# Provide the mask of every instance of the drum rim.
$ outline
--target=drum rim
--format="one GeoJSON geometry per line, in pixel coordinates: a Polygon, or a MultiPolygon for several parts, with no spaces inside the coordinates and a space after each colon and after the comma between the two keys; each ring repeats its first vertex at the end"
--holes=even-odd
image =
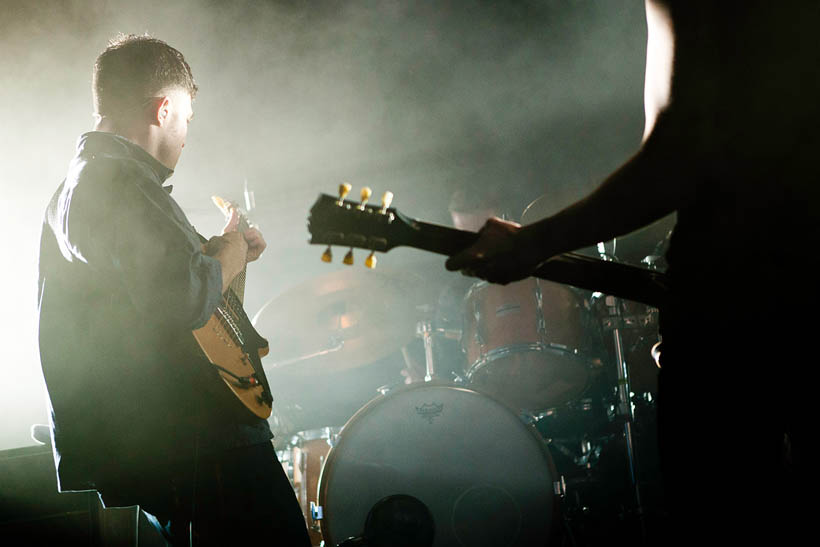
{"type": "MultiPolygon", "coordinates": [[[[474,297],[474,293],[484,290],[488,287],[496,284],[483,280],[480,280],[473,282],[467,290],[462,298],[462,302],[466,302],[474,297]]],[[[531,276],[526,278],[515,281],[506,285],[497,285],[500,287],[508,287],[511,285],[520,284],[526,282],[533,282],[537,284],[549,281],[533,276],[531,276]]],[[[570,286],[554,283],[554,284],[569,288],[572,288],[570,286]]]]}
{"type": "MultiPolygon", "coordinates": [[[[507,412],[515,416],[522,429],[528,433],[536,442],[547,465],[550,476],[553,480],[553,485],[560,480],[554,461],[549,450],[549,443],[539,432],[532,422],[523,420],[520,413],[499,399],[474,387],[440,380],[434,380],[427,382],[417,382],[402,386],[386,393],[377,395],[358,410],[343,426],[336,443],[332,446],[326,457],[320,473],[317,496],[317,504],[324,509],[328,486],[333,474],[333,470],[337,454],[345,442],[345,429],[364,415],[369,413],[383,401],[398,394],[424,387],[450,388],[480,396],[490,400],[507,412]]],[[[557,524],[560,513],[560,497],[552,489],[549,493],[552,503],[551,535],[555,534],[558,528],[557,524]]],[[[328,529],[328,520],[325,516],[319,522],[322,535],[325,541],[337,541],[336,538],[331,538],[328,529]]]]}
{"type": "MultiPolygon", "coordinates": [[[[545,352],[574,357],[574,367],[581,367],[584,372],[585,379],[580,389],[568,400],[574,400],[584,395],[593,383],[594,367],[591,357],[577,349],[572,349],[558,344],[545,344],[540,342],[533,344],[511,344],[495,348],[468,366],[465,371],[465,377],[470,383],[471,388],[484,394],[483,390],[473,384],[475,381],[474,376],[496,361],[518,354],[545,352]]],[[[541,407],[521,408],[526,412],[539,411],[543,409],[557,406],[566,402],[559,400],[557,404],[541,407]]],[[[509,404],[505,405],[513,411],[517,410],[509,404]]],[[[487,396],[494,397],[488,393],[487,396]]]]}
{"type": "Polygon", "coordinates": [[[482,290],[490,285],[489,281],[479,280],[472,283],[463,296],[461,301],[465,302],[471,299],[475,295],[472,293],[482,290]]]}
{"type": "Polygon", "coordinates": [[[540,342],[528,343],[508,344],[494,348],[484,354],[468,366],[465,371],[468,379],[477,371],[489,364],[497,360],[519,353],[539,353],[543,352],[560,354],[577,358],[579,366],[590,367],[589,359],[577,348],[571,348],[565,345],[540,342]]]}

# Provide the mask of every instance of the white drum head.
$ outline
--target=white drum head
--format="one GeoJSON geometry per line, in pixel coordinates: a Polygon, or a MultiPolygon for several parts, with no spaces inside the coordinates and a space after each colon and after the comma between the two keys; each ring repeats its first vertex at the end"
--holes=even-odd
{"type": "Polygon", "coordinates": [[[504,405],[473,390],[441,384],[416,384],[374,399],[353,416],[344,428],[337,445],[331,450],[321,476],[319,501],[323,508],[322,530],[326,544],[335,545],[347,538],[362,535],[368,511],[380,500],[391,495],[403,494],[415,497],[428,507],[434,518],[436,546],[500,547],[546,545],[553,523],[555,506],[553,484],[555,473],[546,447],[536,433],[504,405]]]}

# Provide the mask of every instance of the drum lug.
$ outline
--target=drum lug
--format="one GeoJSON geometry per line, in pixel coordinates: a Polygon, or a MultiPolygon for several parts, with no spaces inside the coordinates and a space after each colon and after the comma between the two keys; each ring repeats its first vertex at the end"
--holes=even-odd
{"type": "Polygon", "coordinates": [[[310,503],[310,514],[313,521],[319,521],[323,519],[323,506],[319,505],[312,501],[310,503]]]}
{"type": "Polygon", "coordinates": [[[455,384],[462,385],[466,384],[467,380],[462,376],[456,373],[451,371],[450,376],[450,381],[455,384]]]}
{"type": "Polygon", "coordinates": [[[565,479],[563,475],[561,475],[559,480],[553,482],[553,487],[555,495],[562,498],[566,496],[566,484],[565,479]]]}
{"type": "Polygon", "coordinates": [[[476,327],[474,334],[474,339],[479,346],[483,346],[485,343],[486,336],[482,335],[481,328],[482,330],[482,315],[480,309],[478,305],[478,301],[473,301],[473,317],[475,321],[476,327]]]}
{"type": "Polygon", "coordinates": [[[543,297],[540,285],[536,284],[534,291],[534,295],[536,302],[536,330],[542,337],[546,337],[546,321],[543,312],[543,297]]]}

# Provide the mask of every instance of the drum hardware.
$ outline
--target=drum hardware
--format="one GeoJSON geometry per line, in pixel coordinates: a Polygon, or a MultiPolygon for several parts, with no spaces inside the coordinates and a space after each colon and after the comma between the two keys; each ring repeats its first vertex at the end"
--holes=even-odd
{"type": "Polygon", "coordinates": [[[562,474],[559,479],[553,483],[553,490],[556,496],[560,498],[564,498],[567,492],[567,488],[565,478],[562,474]]]}
{"type": "Polygon", "coordinates": [[[553,437],[544,439],[550,450],[563,456],[576,467],[589,471],[593,469],[599,462],[605,444],[611,440],[611,435],[604,435],[594,437],[584,434],[579,438],[565,438],[553,437]]]}
{"type": "Polygon", "coordinates": [[[618,378],[618,384],[617,388],[618,396],[617,414],[625,421],[623,425],[627,460],[636,511],[639,519],[643,541],[646,542],[647,534],[640,487],[638,480],[637,467],[633,429],[634,416],[631,390],[629,380],[629,372],[624,352],[624,346],[621,331],[623,323],[622,308],[620,304],[620,299],[612,296],[605,296],[605,302],[609,316],[613,321],[611,331],[613,339],[618,378]]]}
{"type": "Polygon", "coordinates": [[[279,360],[269,366],[273,368],[278,368],[287,367],[303,361],[308,361],[314,358],[326,356],[344,349],[344,340],[336,336],[330,336],[327,346],[323,349],[318,350],[314,352],[287,359],[279,360]]]}
{"type": "Polygon", "coordinates": [[[291,450],[281,449],[283,450],[276,450],[277,458],[285,473],[289,481],[293,484],[294,478],[294,467],[291,450]]]}
{"type": "Polygon", "coordinates": [[[658,321],[657,317],[658,313],[658,308],[649,308],[646,314],[633,315],[629,316],[611,317],[605,317],[602,321],[602,327],[606,330],[610,330],[616,328],[622,329],[643,328],[657,325],[658,321]]]}
{"type": "Polygon", "coordinates": [[[324,466],[327,455],[338,439],[341,429],[337,427],[323,427],[317,429],[302,431],[291,436],[287,448],[282,450],[277,450],[277,456],[293,486],[294,492],[307,526],[312,545],[319,545],[322,539],[319,522],[321,518],[321,508],[316,504],[320,474],[324,466]]]}
{"type": "Polygon", "coordinates": [[[602,396],[601,401],[597,398],[584,398],[539,412],[533,415],[532,422],[544,438],[571,440],[575,442],[585,436],[592,438],[604,437],[609,435],[607,426],[611,420],[607,413],[606,402],[602,396]]]}
{"type": "Polygon", "coordinates": [[[470,379],[483,368],[497,360],[504,359],[518,353],[533,352],[551,352],[580,356],[580,351],[577,349],[570,349],[566,345],[550,343],[548,344],[538,342],[530,344],[511,344],[503,347],[488,351],[483,357],[473,363],[467,374],[467,378],[470,379]]]}
{"type": "Polygon", "coordinates": [[[429,382],[436,378],[436,375],[433,352],[433,330],[431,322],[427,321],[422,321],[417,324],[417,329],[416,334],[422,338],[424,346],[425,358],[425,382],[429,382]]]}
{"type": "Polygon", "coordinates": [[[606,301],[606,296],[595,301],[602,332],[610,333],[617,327],[620,331],[620,336],[624,349],[624,359],[628,362],[630,387],[637,392],[650,392],[657,393],[657,384],[658,364],[657,345],[660,337],[659,331],[659,309],[636,302],[621,299],[616,303],[620,309],[620,315],[613,315],[606,301]]]}
{"type": "MultiPolygon", "coordinates": [[[[476,299],[473,303],[473,310],[472,315],[476,325],[481,325],[482,314],[478,307],[479,303],[476,299]]],[[[480,346],[483,346],[485,343],[485,337],[481,333],[481,328],[476,328],[473,334],[474,341],[480,346]]],[[[467,296],[469,297],[472,287],[467,296]]],[[[464,351],[466,352],[466,348],[464,351]]]]}
{"type": "Polygon", "coordinates": [[[536,326],[538,333],[545,337],[546,337],[547,333],[546,320],[543,311],[543,293],[540,284],[536,283],[534,290],[534,296],[536,303],[536,326]]]}
{"type": "Polygon", "coordinates": [[[434,345],[434,341],[436,337],[441,337],[452,340],[459,340],[462,334],[461,330],[443,328],[439,327],[435,327],[431,321],[419,321],[416,326],[416,336],[423,340],[425,355],[425,382],[441,379],[436,372],[434,353],[433,349],[434,345]]]}
{"type": "MultiPolygon", "coordinates": [[[[321,533],[321,529],[320,522],[323,518],[323,508],[314,501],[311,501],[310,504],[309,511],[311,522],[309,529],[315,532],[321,533]]],[[[322,546],[324,543],[322,541],[322,546]]]]}
{"type": "Polygon", "coordinates": [[[603,447],[599,444],[593,444],[588,438],[584,438],[581,442],[581,456],[575,459],[575,464],[590,470],[598,461],[603,447]]]}
{"type": "Polygon", "coordinates": [[[665,257],[662,255],[656,255],[647,255],[640,263],[652,269],[661,270],[665,270],[668,266],[665,257]]]}
{"type": "Polygon", "coordinates": [[[330,426],[321,428],[299,432],[291,437],[291,446],[301,446],[309,441],[318,440],[324,440],[332,448],[335,444],[342,428],[337,427],[328,427],[330,426]]]}

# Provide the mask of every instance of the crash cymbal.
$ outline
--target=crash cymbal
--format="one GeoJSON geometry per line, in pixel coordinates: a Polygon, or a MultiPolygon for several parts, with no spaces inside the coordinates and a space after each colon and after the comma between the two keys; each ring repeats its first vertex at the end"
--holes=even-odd
{"type": "Polygon", "coordinates": [[[257,331],[269,341],[270,352],[263,360],[264,368],[283,372],[307,374],[345,370],[366,365],[397,351],[414,338],[418,321],[430,313],[434,300],[421,276],[403,271],[355,269],[346,269],[317,277],[291,289],[267,302],[252,320],[257,331]]]}
{"type": "MultiPolygon", "coordinates": [[[[606,246],[608,253],[612,253],[619,262],[634,264],[639,264],[647,257],[665,252],[665,247],[668,242],[668,237],[675,224],[675,215],[672,214],[642,228],[608,242],[606,246]]],[[[571,204],[561,195],[544,194],[529,204],[522,213],[521,220],[522,225],[531,224],[555,214],[571,204]]],[[[594,257],[600,256],[596,247],[592,246],[576,251],[581,254],[594,257]]]]}

